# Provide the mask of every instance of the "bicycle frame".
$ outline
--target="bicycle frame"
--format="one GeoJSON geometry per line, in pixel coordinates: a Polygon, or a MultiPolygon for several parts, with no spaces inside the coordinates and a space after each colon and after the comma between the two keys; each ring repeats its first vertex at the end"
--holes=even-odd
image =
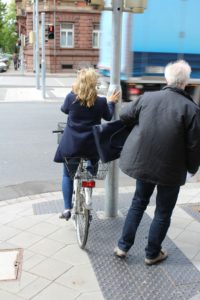
{"type": "MultiPolygon", "coordinates": [[[[75,223],[76,232],[77,236],[77,240],[80,248],[84,249],[87,241],[89,231],[89,227],[92,219],[91,211],[92,207],[92,191],[95,186],[95,181],[92,179],[86,179],[80,178],[78,171],[76,172],[74,179],[74,184],[73,205],[73,213],[72,218],[74,219],[75,223]]],[[[83,161],[81,160],[78,168],[83,168],[83,161]]]]}
{"type": "Polygon", "coordinates": [[[84,202],[85,208],[86,208],[90,210],[92,207],[92,191],[95,186],[95,181],[93,180],[86,180],[80,179],[75,177],[74,182],[74,207],[75,209],[80,201],[80,199],[79,199],[81,194],[84,194],[85,200],[85,204],[84,202]]]}

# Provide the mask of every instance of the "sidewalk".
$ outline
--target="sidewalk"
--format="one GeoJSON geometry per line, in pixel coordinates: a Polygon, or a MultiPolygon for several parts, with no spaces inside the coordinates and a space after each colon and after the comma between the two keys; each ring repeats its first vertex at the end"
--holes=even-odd
{"type": "Polygon", "coordinates": [[[71,221],[67,222],[58,218],[58,213],[62,208],[62,197],[60,192],[55,192],[18,198],[0,202],[0,249],[23,248],[22,269],[20,279],[12,281],[0,281],[0,300],[20,300],[24,299],[43,300],[95,300],[138,300],[148,300],[152,299],[159,300],[166,300],[170,299],[177,300],[200,300],[200,214],[197,210],[200,206],[200,183],[189,183],[182,188],[177,205],[174,212],[170,229],[164,245],[169,253],[169,258],[164,262],[156,266],[148,267],[144,265],[144,250],[148,228],[154,209],[154,199],[148,209],[141,224],[137,237],[136,242],[127,259],[123,260],[114,257],[113,249],[120,234],[126,212],[132,197],[133,187],[120,188],[119,201],[119,217],[112,219],[102,219],[104,189],[99,188],[94,191],[94,211],[86,250],[82,250],[77,246],[75,230],[71,221]]]}
{"type": "Polygon", "coordinates": [[[67,88],[59,87],[61,88],[51,87],[47,87],[46,90],[46,96],[47,97],[43,98],[41,89],[39,90],[34,87],[13,87],[15,88],[11,88],[7,89],[4,97],[3,101],[0,98],[0,102],[25,102],[25,103],[32,102],[39,102],[43,101],[48,102],[62,102],[65,98],[66,94],[68,94],[71,90],[71,88],[67,88]]]}
{"type": "MultiPolygon", "coordinates": [[[[11,76],[21,78],[32,78],[32,82],[31,86],[27,85],[19,86],[15,86],[1,87],[4,91],[3,95],[3,99],[0,99],[0,102],[26,102],[39,101],[52,102],[63,101],[67,93],[71,91],[71,86],[66,87],[62,86],[46,86],[45,98],[43,98],[42,91],[42,86],[40,89],[36,89],[35,84],[36,80],[35,78],[36,74],[34,73],[24,71],[23,73],[20,69],[14,70],[12,63],[10,67],[5,73],[0,73],[0,77],[7,77],[11,76]]],[[[57,74],[49,73],[46,74],[46,81],[51,79],[55,77],[57,78],[62,77],[71,78],[76,77],[76,71],[72,70],[66,73],[55,73],[57,74]]],[[[40,85],[41,83],[41,73],[40,75],[40,85]]]]}
{"type": "MultiPolygon", "coordinates": [[[[76,79],[77,71],[71,70],[66,73],[46,73],[46,82],[45,97],[43,97],[42,88],[38,89],[36,87],[36,74],[29,72],[22,72],[21,69],[14,71],[12,64],[6,73],[0,73],[0,102],[31,102],[35,101],[56,102],[63,102],[64,99],[67,93],[71,92],[71,88],[72,80],[76,79]],[[10,76],[16,79],[14,86],[11,80],[11,84],[3,84],[3,79],[10,76]],[[63,84],[62,79],[65,78],[68,84],[63,84]],[[52,85],[52,81],[54,81],[54,85],[52,85]]],[[[105,95],[107,90],[107,86],[101,85],[101,90],[100,88],[97,93],[105,95]]],[[[40,73],[40,84],[42,84],[42,78],[40,73]]]]}

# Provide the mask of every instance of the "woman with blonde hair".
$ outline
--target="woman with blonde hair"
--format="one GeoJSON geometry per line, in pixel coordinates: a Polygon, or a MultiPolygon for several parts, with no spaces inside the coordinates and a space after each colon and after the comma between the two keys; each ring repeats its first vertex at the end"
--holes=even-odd
{"type": "MultiPolygon", "coordinates": [[[[56,162],[64,162],[64,157],[70,158],[68,162],[72,161],[74,167],[74,160],[76,164],[77,169],[79,161],[77,158],[83,157],[89,159],[93,166],[99,159],[93,135],[92,128],[95,124],[100,124],[102,119],[109,121],[111,120],[114,112],[114,107],[119,98],[120,93],[115,91],[107,98],[97,96],[97,92],[96,88],[98,75],[93,68],[88,68],[80,70],[70,93],[66,97],[64,103],[61,107],[62,112],[68,115],[67,123],[61,140],[55,155],[54,160],[56,162]]],[[[60,216],[62,218],[69,220],[71,216],[73,185],[73,180],[70,178],[68,170],[64,164],[64,169],[62,183],[62,189],[64,201],[64,210],[60,216]]],[[[72,172],[75,172],[74,168],[72,172]]]]}

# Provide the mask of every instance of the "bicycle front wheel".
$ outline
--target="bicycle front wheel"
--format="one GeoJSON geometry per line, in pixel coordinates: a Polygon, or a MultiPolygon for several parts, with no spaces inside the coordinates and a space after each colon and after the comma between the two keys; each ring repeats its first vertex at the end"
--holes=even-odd
{"type": "MultiPolygon", "coordinates": [[[[87,242],[88,235],[89,231],[90,219],[90,210],[86,209],[84,205],[85,201],[84,202],[83,199],[80,202],[79,210],[76,215],[76,226],[77,240],[80,248],[83,249],[84,249],[87,242]]],[[[84,198],[83,194],[82,197],[84,198]]]]}

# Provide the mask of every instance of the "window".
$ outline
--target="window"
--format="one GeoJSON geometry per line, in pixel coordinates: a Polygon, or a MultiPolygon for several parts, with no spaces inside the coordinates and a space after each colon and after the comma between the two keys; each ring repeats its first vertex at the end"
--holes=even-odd
{"type": "Polygon", "coordinates": [[[93,25],[92,41],[92,47],[95,48],[100,48],[100,33],[101,35],[100,31],[100,27],[99,24],[94,24],[96,25],[93,25]]]}
{"type": "Polygon", "coordinates": [[[63,69],[73,69],[73,65],[71,64],[62,64],[61,67],[63,69]]]}
{"type": "Polygon", "coordinates": [[[72,48],[74,47],[74,24],[70,23],[62,23],[60,27],[60,45],[61,47],[72,48]]]}

